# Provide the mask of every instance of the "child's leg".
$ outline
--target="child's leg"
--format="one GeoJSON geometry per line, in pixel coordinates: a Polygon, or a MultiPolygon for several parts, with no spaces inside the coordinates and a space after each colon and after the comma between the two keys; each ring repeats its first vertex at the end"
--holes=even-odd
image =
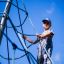
{"type": "MultiPolygon", "coordinates": [[[[51,48],[48,48],[46,51],[44,48],[45,53],[43,54],[44,56],[44,64],[52,64],[49,58],[50,57],[51,57],[51,50],[52,52],[51,48]],[[47,54],[46,52],[47,50],[47,54]],[[49,57],[48,56],[49,54],[49,57]]],[[[42,52],[43,52],[43,51],[42,50],[42,52]]]]}
{"type": "Polygon", "coordinates": [[[41,45],[38,49],[38,54],[37,59],[38,63],[36,64],[44,64],[44,58],[42,52],[42,50],[41,45]]]}
{"type": "MultiPolygon", "coordinates": [[[[47,51],[50,57],[51,57],[52,51],[52,49],[50,47],[47,51]]],[[[52,64],[51,59],[50,61],[49,57],[47,57],[47,64],[52,64]]]]}

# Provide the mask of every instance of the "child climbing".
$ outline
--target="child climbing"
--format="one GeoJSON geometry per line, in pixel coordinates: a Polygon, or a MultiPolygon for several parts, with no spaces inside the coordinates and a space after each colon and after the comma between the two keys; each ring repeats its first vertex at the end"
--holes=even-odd
{"type": "Polygon", "coordinates": [[[50,20],[49,19],[45,19],[43,20],[42,21],[42,25],[44,29],[43,33],[39,34],[36,34],[37,39],[34,41],[29,38],[25,35],[23,37],[24,39],[33,44],[39,43],[38,50],[38,54],[37,58],[38,62],[37,64],[52,64],[52,63],[49,57],[51,57],[53,47],[52,38],[54,34],[51,28],[52,25],[50,20]]]}

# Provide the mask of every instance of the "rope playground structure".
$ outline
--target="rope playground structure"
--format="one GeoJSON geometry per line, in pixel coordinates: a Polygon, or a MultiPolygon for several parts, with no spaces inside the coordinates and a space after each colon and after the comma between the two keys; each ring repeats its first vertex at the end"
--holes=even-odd
{"type": "MultiPolygon", "coordinates": [[[[27,42],[22,38],[23,35],[30,36],[36,36],[33,34],[25,34],[23,29],[23,25],[26,23],[26,19],[27,21],[28,19],[31,24],[33,28],[33,30],[35,30],[37,34],[37,32],[35,26],[32,21],[30,17],[29,16],[28,12],[24,3],[24,0],[21,0],[22,4],[24,8],[23,10],[20,6],[19,8],[19,4],[18,0],[15,0],[15,3],[13,3],[13,0],[9,0],[5,1],[7,0],[1,0],[3,1],[0,0],[0,3],[6,3],[6,5],[4,11],[5,12],[0,12],[0,48],[2,43],[3,37],[3,35],[6,39],[7,53],[7,57],[6,57],[1,54],[0,55],[1,58],[8,61],[8,64],[11,64],[10,61],[12,61],[12,64],[16,64],[15,63],[15,60],[18,60],[26,56],[27,60],[28,60],[28,64],[38,64],[38,61],[37,60],[29,50],[29,48],[34,44],[29,44],[31,45],[27,46],[27,42]],[[9,15],[10,11],[10,10],[13,5],[16,9],[18,14],[19,22],[18,20],[19,25],[15,25],[13,22],[13,21],[9,15]],[[8,29],[13,29],[14,33],[15,33],[16,37],[21,45],[22,48],[18,47],[15,43],[10,37],[8,33],[8,29]],[[11,59],[10,55],[9,42],[12,47],[13,51],[13,56],[11,59]],[[15,57],[16,50],[18,50],[22,52],[22,55],[18,57],[15,57]],[[24,13],[25,15],[25,17],[22,22],[21,18],[21,14],[20,11],[24,13]],[[9,27],[7,22],[9,22],[11,26],[10,25],[9,27]],[[20,28],[20,32],[18,29],[16,28],[20,28]]],[[[44,48],[45,50],[52,64],[53,64],[53,62],[46,50],[44,46],[44,48]]]]}

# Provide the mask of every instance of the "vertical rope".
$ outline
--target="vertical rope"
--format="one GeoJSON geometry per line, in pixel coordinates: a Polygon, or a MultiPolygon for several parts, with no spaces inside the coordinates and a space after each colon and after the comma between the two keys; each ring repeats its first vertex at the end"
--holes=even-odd
{"type": "MultiPolygon", "coordinates": [[[[8,39],[6,38],[7,43],[7,47],[8,57],[8,64],[10,64],[9,55],[9,50],[8,39]]],[[[8,35],[7,28],[7,22],[6,25],[6,35],[8,35]]]]}

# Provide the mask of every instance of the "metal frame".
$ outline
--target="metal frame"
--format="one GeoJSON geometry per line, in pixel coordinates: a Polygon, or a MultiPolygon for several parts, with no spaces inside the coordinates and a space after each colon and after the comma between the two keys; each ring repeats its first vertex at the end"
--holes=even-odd
{"type": "Polygon", "coordinates": [[[12,0],[7,0],[8,2],[6,4],[3,14],[0,25],[0,45],[1,43],[2,37],[3,35],[1,31],[4,31],[5,25],[7,20],[7,16],[9,13],[11,6],[10,2],[12,2],[12,0]],[[3,16],[4,16],[4,17],[3,18],[3,16]]]}

